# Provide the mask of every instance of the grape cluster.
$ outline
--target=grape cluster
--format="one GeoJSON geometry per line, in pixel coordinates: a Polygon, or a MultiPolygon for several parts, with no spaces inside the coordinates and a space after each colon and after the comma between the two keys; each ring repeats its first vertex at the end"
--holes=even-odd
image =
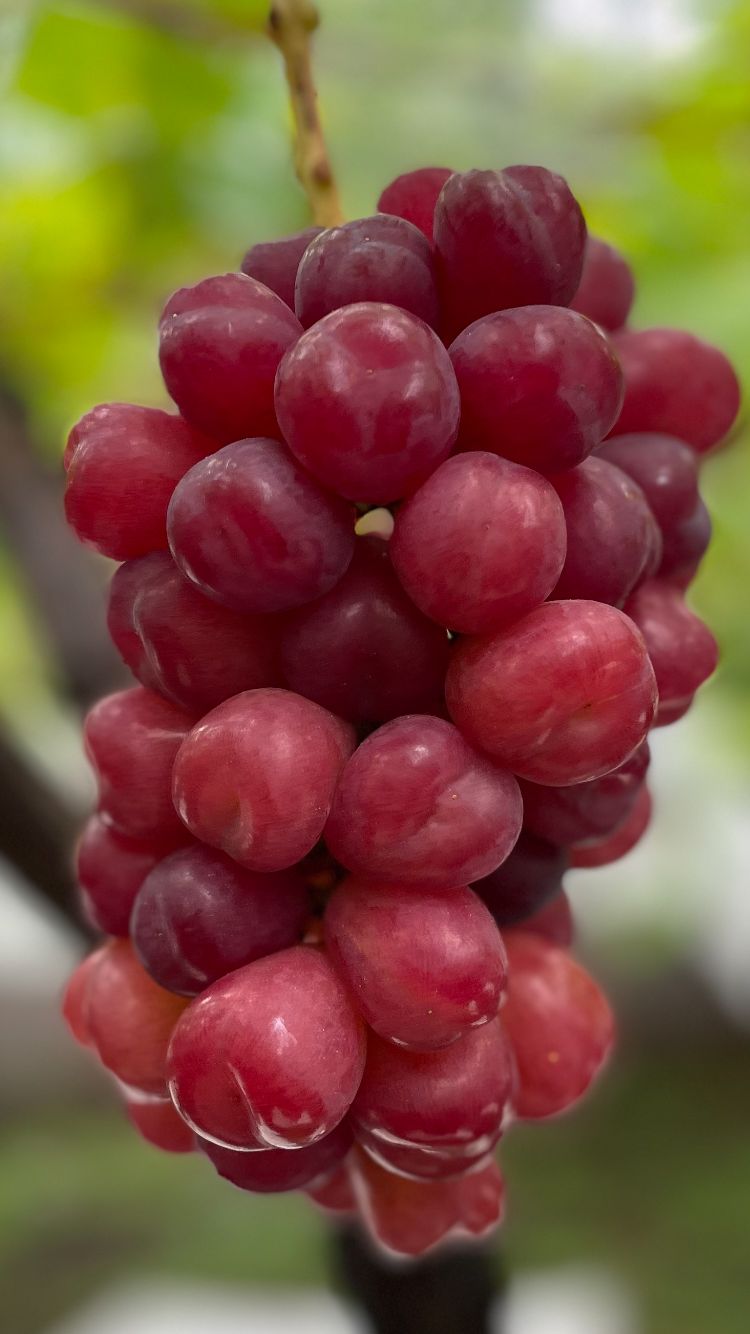
{"type": "Polygon", "coordinates": [[[116,402],[93,409],[73,428],[66,453],[68,518],[81,540],[119,562],[108,601],[111,637],[138,684],[99,701],[85,722],[86,749],[98,779],[99,803],[78,845],[78,878],[88,917],[109,939],[74,972],[63,1006],[72,1032],[117,1079],[132,1123],[148,1141],[172,1152],[200,1150],[223,1178],[248,1191],[302,1190],[327,1210],[357,1212],[383,1247],[413,1256],[455,1233],[484,1234],[503,1216],[503,1186],[494,1148],[514,1119],[542,1119],[570,1107],[592,1083],[614,1040],[608,1001],[570,952],[572,924],[562,882],[567,866],[599,866],[626,853],[649,823],[648,729],[680,718],[716,664],[716,642],[684,600],[711,533],[698,485],[699,458],[726,436],[738,409],[738,383],[724,355],[686,332],[626,328],[634,282],[624,257],[592,236],[565,181],[541,167],[515,166],[499,171],[416,170],[387,186],[374,216],[253,246],[241,269],[175,292],[160,318],[160,367],[178,414],[116,402]]]}

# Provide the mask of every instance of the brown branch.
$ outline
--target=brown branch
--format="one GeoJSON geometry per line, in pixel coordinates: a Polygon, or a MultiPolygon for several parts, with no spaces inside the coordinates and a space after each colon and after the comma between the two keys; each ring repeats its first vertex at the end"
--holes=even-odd
{"type": "Polygon", "coordinates": [[[311,50],[312,35],[319,22],[317,10],[311,0],[274,0],[270,12],[268,26],[269,34],[282,55],[295,126],[295,167],[298,178],[308,197],[314,222],[323,226],[335,226],[343,221],[343,214],[319,115],[316,90],[312,73],[311,50]]]}

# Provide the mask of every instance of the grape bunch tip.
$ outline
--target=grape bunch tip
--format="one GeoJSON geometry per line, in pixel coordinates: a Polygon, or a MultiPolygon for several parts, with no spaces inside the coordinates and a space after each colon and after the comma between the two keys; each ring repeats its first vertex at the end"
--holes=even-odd
{"type": "Polygon", "coordinates": [[[684,600],[710,540],[710,520],[698,489],[702,459],[725,439],[739,410],[738,380],[722,352],[681,330],[632,328],[633,272],[618,250],[591,235],[566,181],[542,167],[518,165],[499,171],[426,168],[401,175],[384,189],[372,216],[251,246],[238,271],[208,278],[171,296],[159,321],[161,370],[176,412],[113,402],[92,409],[72,429],[65,454],[67,518],[82,542],[118,562],[109,593],[108,630],[135,683],[95,704],[84,725],[100,798],[76,850],[82,907],[105,940],[73,973],[62,1006],[71,1032],[113,1076],[132,1126],[165,1152],[201,1152],[220,1176],[247,1192],[303,1191],[323,1211],[355,1215],[385,1251],[414,1258],[453,1236],[482,1237],[501,1222],[506,1202],[496,1149],[517,1120],[540,1120],[568,1110],[595,1081],[614,1043],[614,1018],[603,991],[571,954],[573,924],[562,881],[569,866],[598,867],[627,853],[650,822],[648,731],[681,718],[717,663],[716,641],[684,600]]]}

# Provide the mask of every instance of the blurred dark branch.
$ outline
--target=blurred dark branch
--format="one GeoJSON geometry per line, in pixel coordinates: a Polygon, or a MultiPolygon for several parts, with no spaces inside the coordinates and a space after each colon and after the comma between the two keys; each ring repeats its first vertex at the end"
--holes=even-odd
{"type": "Polygon", "coordinates": [[[77,908],[72,863],[72,851],[82,814],[58,796],[20,751],[4,729],[0,729],[0,854],[85,936],[92,934],[83,922],[77,908]]]}
{"type": "Polygon", "coordinates": [[[54,666],[63,691],[82,707],[111,687],[122,670],[106,634],[104,610],[104,570],[77,544],[65,525],[61,503],[62,489],[61,474],[56,474],[37,453],[30,438],[24,408],[13,392],[0,382],[0,531],[30,595],[31,604],[51,648],[54,666]]]}
{"type": "MultiPolygon", "coordinates": [[[[31,606],[49,648],[54,676],[62,691],[81,708],[115,684],[122,670],[105,633],[103,568],[75,543],[63,520],[61,476],[48,467],[33,446],[23,405],[8,387],[0,382],[0,533],[28,592],[31,606]]],[[[91,934],[77,911],[71,852],[83,813],[50,785],[0,723],[0,853],[51,903],[85,935],[91,934]]]]}
{"type": "Polygon", "coordinates": [[[349,1296],[363,1307],[378,1334],[489,1334],[500,1329],[495,1305],[501,1292],[487,1246],[473,1244],[439,1252],[424,1259],[406,1264],[390,1263],[377,1253],[359,1228],[353,1225],[339,1229],[334,1237],[335,1278],[349,1296]]]}

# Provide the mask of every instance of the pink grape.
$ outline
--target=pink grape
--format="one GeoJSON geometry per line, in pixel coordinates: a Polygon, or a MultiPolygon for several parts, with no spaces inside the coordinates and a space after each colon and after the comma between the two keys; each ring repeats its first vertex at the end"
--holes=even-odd
{"type": "Polygon", "coordinates": [[[661,550],[661,535],[643,492],[627,473],[602,458],[589,458],[576,468],[552,479],[563,508],[567,530],[567,554],[560,578],[552,595],[556,599],[577,598],[621,605],[641,578],[651,555],[653,542],[657,544],[657,566],[661,550]]]}
{"type": "Polygon", "coordinates": [[[640,841],[650,824],[652,812],[652,800],[648,789],[644,783],[639,790],[630,812],[624,821],[612,832],[601,840],[571,847],[571,866],[578,867],[597,867],[614,862],[625,856],[640,841]]]}
{"type": "Polygon", "coordinates": [[[580,208],[563,178],[539,166],[517,165],[498,171],[471,171],[453,175],[442,188],[435,210],[434,227],[444,319],[450,337],[481,317],[497,310],[542,303],[567,306],[579,286],[587,231],[580,208]]]}
{"type": "Polygon", "coordinates": [[[283,611],[313,600],[331,589],[348,567],[354,548],[354,511],[344,501],[323,491],[277,441],[259,438],[238,441],[225,447],[186,474],[171,499],[168,516],[169,545],[179,569],[202,593],[230,609],[244,614],[283,611]]]}
{"type": "Polygon", "coordinates": [[[433,224],[436,203],[443,186],[453,173],[451,169],[439,167],[426,167],[405,173],[395,178],[382,192],[378,201],[378,209],[382,212],[404,218],[418,227],[431,243],[433,238],[433,224]]]}
{"type": "Polygon", "coordinates": [[[631,268],[624,256],[614,247],[603,240],[589,234],[587,240],[580,284],[570,303],[571,309],[581,313],[605,329],[612,331],[619,330],[626,322],[635,296],[635,284],[631,268]]]}
{"type": "Polygon", "coordinates": [[[170,1099],[135,1094],[131,1091],[125,1095],[125,1107],[130,1122],[145,1141],[165,1152],[176,1153],[192,1153],[196,1147],[196,1136],[179,1115],[170,1099]]]}
{"type": "Polygon", "coordinates": [[[174,803],[187,828],[200,840],[219,849],[250,870],[265,872],[287,869],[311,851],[323,832],[339,774],[354,746],[353,729],[311,701],[285,690],[265,689],[239,694],[211,711],[190,731],[175,760],[173,780],[174,803]]]}
{"type": "Polygon", "coordinates": [[[596,842],[609,835],[627,819],[637,798],[648,768],[650,757],[648,743],[644,741],[625,762],[605,775],[587,782],[565,787],[540,786],[534,783],[524,782],[520,784],[524,805],[524,827],[538,837],[560,846],[596,842]]]}
{"type": "Polygon", "coordinates": [[[728,359],[720,350],[687,332],[668,328],[621,332],[614,340],[625,378],[625,395],[622,410],[613,431],[614,436],[644,431],[666,433],[685,441],[701,454],[711,449],[727,434],[737,415],[740,393],[737,377],[728,359]]]}
{"type": "Polygon", "coordinates": [[[364,1026],[355,1011],[347,991],[323,953],[303,944],[256,961],[217,981],[187,1007],[174,1033],[169,1052],[169,1089],[179,1111],[200,1135],[228,1148],[302,1148],[323,1139],[344,1119],[359,1086],[365,1061],[364,1026]]]}
{"type": "Polygon", "coordinates": [[[471,1144],[477,1153],[489,1150],[501,1134],[504,1114],[513,1090],[514,1070],[510,1049],[500,1018],[465,1033],[459,1040],[437,1051],[417,1052],[400,1048],[370,1033],[364,1075],[352,1109],[353,1126],[387,1145],[396,1144],[458,1152],[460,1158],[471,1144]]]}
{"type": "Polygon", "coordinates": [[[446,698],[451,715],[468,739],[525,780],[562,787],[595,778],[622,764],[643,740],[654,718],[657,699],[656,681],[643,638],[633,622],[618,609],[586,600],[546,603],[510,627],[492,635],[459,641],[446,679],[446,698]]]}
{"type": "Polygon", "coordinates": [[[361,1211],[374,1238],[387,1252],[410,1257],[422,1256],[444,1241],[467,1234],[477,1237],[484,1236],[502,1222],[504,1211],[504,1184],[497,1164],[493,1161],[480,1170],[452,1180],[438,1181],[414,1181],[386,1170],[366,1154],[360,1153],[355,1159],[353,1174],[355,1192],[361,1211]]]}
{"type": "Polygon", "coordinates": [[[100,815],[94,815],[87,821],[78,844],[76,854],[76,874],[86,914],[96,928],[109,935],[127,936],[133,903],[145,877],[160,860],[189,838],[186,832],[176,831],[174,837],[156,838],[146,841],[129,837],[104,821],[100,815]]]}
{"type": "Polygon", "coordinates": [[[166,1058],[170,1038],[187,1002],[158,986],[138,962],[129,941],[118,939],[107,943],[87,977],[85,1007],[91,1042],[102,1064],[130,1089],[161,1096],[166,1094],[166,1058]]]}
{"type": "Polygon", "coordinates": [[[181,575],[168,552],[156,552],[122,565],[114,575],[109,593],[108,620],[109,632],[123,660],[140,681],[189,711],[205,712],[228,697],[247,689],[281,684],[277,626],[268,618],[239,614],[206,598],[181,575]]]}
{"type": "Polygon", "coordinates": [[[665,537],[693,512],[698,501],[698,466],[695,452],[686,444],[672,436],[650,432],[614,436],[598,448],[597,456],[616,466],[630,476],[640,487],[665,537]]]}
{"type": "Polygon", "coordinates": [[[586,1092],[611,1051],[615,1035],[614,1020],[608,1002],[592,978],[563,949],[538,936],[521,930],[507,933],[510,970],[508,998],[502,1019],[515,1055],[519,1080],[514,1102],[516,1114],[525,1120],[550,1116],[567,1109],[586,1092]]]}
{"type": "Polygon", "coordinates": [[[294,310],[294,288],[299,264],[310,242],[323,232],[323,227],[313,226],[287,236],[269,241],[256,243],[246,252],[241,265],[242,272],[255,279],[280,297],[290,309],[294,310]]]}
{"type": "Polygon", "coordinates": [[[405,220],[385,213],[349,222],[322,232],[307,248],[298,268],[295,292],[295,310],[302,324],[307,328],[334,310],[362,301],[390,303],[410,312],[434,328],[438,322],[438,302],[433,249],[418,227],[405,220]]]}
{"type": "Polygon", "coordinates": [[[511,925],[526,919],[561,891],[562,879],[569,863],[565,850],[530,833],[524,828],[513,850],[503,864],[490,874],[475,882],[472,887],[500,926],[511,925]]]}
{"type": "Polygon", "coordinates": [[[168,504],[177,483],[194,464],[216,448],[216,444],[197,432],[181,418],[157,409],[122,403],[101,404],[86,414],[71,431],[66,452],[67,482],[65,496],[65,517],[81,541],[115,560],[126,560],[167,546],[166,517],[168,504]]]}
{"type": "Polygon", "coordinates": [[[411,599],[434,621],[463,633],[477,633],[497,628],[542,603],[553,588],[564,565],[567,533],[562,508],[551,483],[536,473],[488,453],[463,453],[445,461],[399,510],[389,548],[397,574],[411,599]]]}
{"type": "Polygon", "coordinates": [[[623,382],[619,362],[607,338],[589,321],[575,312],[550,305],[530,305],[486,315],[464,330],[449,348],[461,395],[461,442],[468,449],[484,449],[545,473],[554,473],[576,466],[603,440],[617,419],[622,404],[623,382]]]}
{"type": "Polygon", "coordinates": [[[433,331],[411,314],[392,305],[362,302],[332,312],[305,333],[280,364],[276,385],[276,408],[283,435],[294,455],[323,484],[344,497],[358,502],[387,504],[409,493],[451,451],[458,430],[459,394],[449,356],[433,331]]]}
{"type": "Polygon", "coordinates": [[[635,592],[626,605],[627,612],[643,634],[655,674],[659,695],[656,724],[667,724],[685,712],[697,690],[715,671],[718,661],[718,646],[710,630],[687,605],[680,590],[662,580],[651,580],[635,592]]]}
{"type": "Polygon", "coordinates": [[[88,713],[83,727],[86,752],[97,779],[100,812],[108,823],[132,838],[145,840],[179,836],[183,832],[172,803],[171,792],[172,769],[177,752],[194,723],[194,718],[153,692],[141,686],[108,695],[98,701],[88,713]]]}
{"type": "Polygon", "coordinates": [[[353,1143],[353,1135],[348,1123],[344,1120],[323,1138],[293,1152],[283,1148],[270,1148],[247,1152],[220,1146],[208,1140],[200,1140],[199,1146],[211,1162],[219,1175],[240,1189],[256,1193],[277,1193],[304,1188],[335,1169],[344,1161],[353,1143]]]}
{"type": "Polygon", "coordinates": [[[494,1146],[488,1147],[486,1141],[447,1150],[404,1144],[380,1138],[359,1126],[357,1132],[357,1141],[361,1148],[370,1158],[388,1171],[412,1180],[425,1181],[435,1181],[461,1177],[469,1172],[473,1172],[490,1160],[494,1146]]]}
{"type": "Polygon", "coordinates": [[[402,1046],[426,1050],[447,1045],[467,1031],[491,1020],[498,1012],[505,983],[505,957],[501,937],[487,909],[470,889],[456,887],[449,893],[425,890],[418,892],[395,885],[373,885],[348,879],[335,890],[324,913],[325,939],[330,958],[343,977],[368,1025],[380,1036],[402,1046]]]}
{"type": "Polygon", "coordinates": [[[136,954],[150,975],[165,989],[191,997],[219,978],[242,965],[300,942],[310,907],[304,878],[294,870],[264,876],[244,869],[216,850],[197,844],[163,859],[145,878],[135,900],[130,930],[136,954]]]}
{"type": "Polygon", "coordinates": [[[277,428],[273,402],[274,377],[281,358],[302,332],[301,325],[287,305],[272,290],[243,273],[231,273],[209,278],[173,293],[161,315],[159,359],[166,387],[186,420],[224,444],[248,436],[275,436],[277,428]]]}
{"type": "Polygon", "coordinates": [[[386,883],[438,890],[467,884],[494,869],[507,857],[521,830],[522,806],[517,781],[471,748],[451,723],[424,715],[410,715],[383,725],[359,746],[341,774],[324,835],[332,855],[356,875],[386,883]]]}
{"type": "Polygon", "coordinates": [[[358,537],[351,566],[332,590],[319,599],[287,615],[281,629],[281,660],[286,680],[293,690],[356,723],[384,722],[402,714],[439,711],[444,708],[443,689],[449,650],[448,636],[420,613],[403,591],[390,563],[391,546],[377,536],[358,537]]]}

